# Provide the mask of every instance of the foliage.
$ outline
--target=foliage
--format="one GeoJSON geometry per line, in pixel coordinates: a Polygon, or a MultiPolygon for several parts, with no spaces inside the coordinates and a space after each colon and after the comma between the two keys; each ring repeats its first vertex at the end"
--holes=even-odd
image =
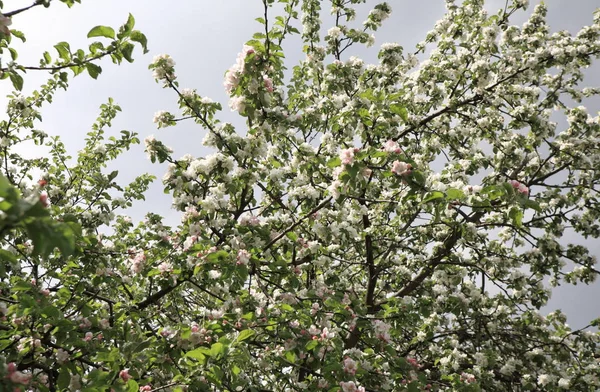
{"type": "Polygon", "coordinates": [[[566,228],[580,237],[597,239],[600,234],[598,205],[600,118],[567,103],[598,95],[600,89],[581,88],[582,70],[600,55],[600,13],[574,36],[566,32],[549,33],[544,4],[537,6],[523,27],[510,25],[511,15],[527,7],[527,1],[516,0],[489,16],[481,0],[447,1],[447,12],[412,55],[396,44],[382,44],[377,65],[343,55],[351,45],[373,45],[372,34],[392,12],[387,2],[375,5],[360,28],[354,21],[359,0],[331,0],[335,25],[322,37],[321,0],[281,0],[284,12],[270,21],[272,0],[265,0],[260,32],[247,42],[224,78],[230,108],[245,118],[247,130],[219,121],[220,104],[180,85],[171,56],[157,56],[150,66],[156,80],[176,94],[183,118],[161,110],[154,119],[160,129],[190,118],[206,131],[204,143],[216,152],[205,157],[174,157],[170,148],[152,136],[144,141],[150,160],[169,164],[163,182],[182,218],[177,228],[164,225],[162,217],[152,212],[140,223],[116,213],[142,198],[152,178],[143,174],[125,188],[116,183],[117,172],[104,173],[105,164],[139,141],[133,132],[105,140],[104,131],[121,109],[109,99],[73,164],[60,140],[35,129],[41,108],[59,88],[67,88],[68,70],[97,77],[101,69],[93,62],[104,56],[131,61],[134,41],[146,49],[146,40],[131,17],[117,32],[106,26],[93,27],[87,37],[107,38],[111,44],[92,43],[87,53],[57,43],[58,60],[45,53],[39,68],[19,65],[10,40],[23,34],[6,30],[0,45],[14,59],[1,72],[20,90],[25,70],[50,70],[50,81],[29,97],[14,94],[0,129],[4,176],[0,181],[3,244],[0,277],[0,342],[3,382],[17,390],[62,391],[301,391],[443,391],[596,390],[600,384],[597,321],[573,331],[560,311],[541,315],[554,285],[593,282],[599,272],[588,249],[562,238],[566,228]],[[286,75],[282,42],[291,34],[301,34],[305,58],[286,75]],[[17,144],[34,141],[51,152],[42,158],[25,158],[13,151],[17,144]],[[564,125],[553,121],[562,114],[564,125]]]}

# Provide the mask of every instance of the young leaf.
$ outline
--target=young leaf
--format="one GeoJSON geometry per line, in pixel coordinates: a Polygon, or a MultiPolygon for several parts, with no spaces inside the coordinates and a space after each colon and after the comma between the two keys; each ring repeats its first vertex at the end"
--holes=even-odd
{"type": "Polygon", "coordinates": [[[104,37],[114,39],[115,37],[115,33],[114,29],[108,26],[96,26],[89,31],[87,35],[88,38],[97,37],[104,37]]]}

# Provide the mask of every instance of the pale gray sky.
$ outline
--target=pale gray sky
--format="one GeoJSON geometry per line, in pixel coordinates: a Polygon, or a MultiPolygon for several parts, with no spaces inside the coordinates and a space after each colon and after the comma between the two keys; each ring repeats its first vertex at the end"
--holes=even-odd
{"type": "MultiPolygon", "coordinates": [[[[136,17],[136,27],[148,36],[150,53],[144,56],[136,47],[134,63],[116,67],[109,61],[102,62],[103,72],[96,82],[85,75],[72,80],[70,90],[56,94],[53,104],[42,110],[44,121],[40,128],[52,135],[61,135],[69,151],[73,154],[82,147],[84,138],[98,114],[98,106],[112,96],[124,112],[114,121],[112,130],[107,130],[108,135],[116,135],[123,129],[138,132],[142,140],[152,133],[175,150],[176,158],[188,152],[198,157],[207,153],[201,144],[205,132],[193,123],[181,123],[176,127],[158,131],[152,122],[153,114],[159,110],[177,111],[175,94],[155,83],[147,66],[155,55],[168,52],[175,60],[180,87],[196,88],[199,93],[222,103],[225,108],[220,118],[240,126],[244,123],[227,108],[227,100],[222,84],[224,72],[233,63],[242,46],[261,26],[253,19],[262,15],[262,2],[258,0],[104,0],[100,1],[84,0],[70,9],[57,1],[48,9],[37,7],[13,18],[13,28],[24,31],[27,36],[27,44],[18,46],[20,64],[37,65],[44,50],[54,54],[53,45],[61,41],[69,42],[72,48],[86,48],[90,41],[85,37],[90,28],[96,25],[120,26],[131,12],[136,17]]],[[[444,0],[387,0],[393,9],[392,16],[376,34],[377,44],[370,52],[363,49],[350,53],[371,62],[375,60],[376,48],[384,42],[397,42],[411,51],[444,13],[444,0]]],[[[600,297],[600,284],[563,288],[553,293],[550,308],[561,308],[568,314],[571,325],[579,326],[600,315],[600,303],[592,299],[600,297]]],[[[594,9],[600,6],[598,0],[547,0],[550,24],[553,30],[565,29],[573,31],[591,23],[594,9]]],[[[166,166],[150,164],[143,151],[143,146],[136,146],[117,162],[112,169],[118,169],[123,182],[144,171],[154,173],[160,180],[166,166]]],[[[134,219],[140,219],[149,209],[167,216],[172,223],[180,216],[170,210],[170,195],[164,195],[158,180],[147,195],[147,204],[130,212],[134,219]]],[[[295,64],[303,56],[297,36],[285,46],[288,64],[295,64]]],[[[47,79],[45,74],[32,72],[26,77],[25,92],[29,93],[47,79]]],[[[4,0],[5,12],[31,4],[33,0],[4,0]]],[[[597,63],[585,85],[600,86],[600,68],[597,63]]],[[[5,96],[11,92],[8,81],[0,84],[0,106],[6,107],[5,96]]],[[[504,6],[504,0],[487,1],[490,12],[504,6]]],[[[600,110],[599,100],[587,104],[592,114],[600,110]]],[[[521,24],[526,18],[526,14],[519,14],[512,22],[521,24]]],[[[596,254],[600,254],[600,247],[595,244],[596,254]]],[[[360,10],[369,10],[365,5],[360,10]]]]}

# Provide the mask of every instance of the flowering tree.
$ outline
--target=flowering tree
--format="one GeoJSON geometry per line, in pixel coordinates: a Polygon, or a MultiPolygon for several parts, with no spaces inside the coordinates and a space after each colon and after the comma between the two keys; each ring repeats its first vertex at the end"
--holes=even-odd
{"type": "MultiPolygon", "coordinates": [[[[15,389],[105,391],[366,391],[403,390],[514,391],[591,391],[600,387],[598,320],[583,329],[571,330],[560,310],[543,316],[540,312],[555,285],[593,282],[599,272],[588,249],[561,239],[565,228],[583,238],[600,236],[598,195],[600,118],[568,103],[600,94],[600,89],[581,87],[582,70],[600,55],[600,13],[577,34],[548,32],[545,5],[537,6],[522,28],[510,24],[511,15],[527,7],[527,1],[515,0],[491,16],[483,8],[483,0],[447,1],[447,13],[412,54],[395,44],[382,44],[377,65],[344,54],[351,45],[374,44],[372,34],[391,13],[388,3],[376,4],[362,25],[355,24],[357,0],[331,0],[335,25],[322,37],[321,0],[282,0],[284,13],[273,20],[270,10],[274,0],[265,0],[261,31],[248,41],[224,77],[230,108],[245,118],[245,130],[217,119],[222,106],[192,89],[180,87],[171,56],[158,56],[151,65],[156,80],[176,95],[184,117],[162,111],[154,117],[159,128],[175,125],[182,118],[192,119],[207,132],[203,143],[215,150],[210,156],[174,158],[171,149],[152,136],[144,141],[150,160],[169,164],[164,183],[182,217],[178,227],[167,227],[156,213],[137,223],[114,213],[141,197],[152,178],[145,174],[124,188],[103,167],[138,140],[133,133],[106,142],[102,134],[120,108],[111,101],[101,107],[101,114],[74,165],[68,164],[61,141],[34,130],[39,108],[60,87],[66,87],[67,69],[96,76],[93,60],[103,55],[131,60],[131,41],[146,43],[130,19],[116,34],[109,27],[97,26],[89,34],[113,40],[107,48],[96,42],[80,56],[59,43],[56,63],[45,55],[41,68],[53,72],[51,80],[31,97],[14,96],[2,126],[3,181],[3,268],[0,272],[0,344],[4,366],[2,382],[15,389]],[[301,34],[306,58],[286,76],[281,42],[292,34],[301,34]],[[11,152],[12,146],[28,139],[49,147],[50,157],[26,160],[11,152]],[[25,207],[18,215],[12,208],[21,196],[25,207]]],[[[1,70],[19,88],[21,66],[13,62],[1,70]]],[[[3,18],[3,50],[9,50],[12,32],[3,18]]]]}

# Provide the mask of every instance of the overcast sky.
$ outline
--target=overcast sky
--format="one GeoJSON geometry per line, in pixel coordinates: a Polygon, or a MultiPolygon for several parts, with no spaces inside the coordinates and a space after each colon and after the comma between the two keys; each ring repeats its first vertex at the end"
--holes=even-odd
{"type": "MultiPolygon", "coordinates": [[[[141,139],[153,134],[175,150],[175,158],[187,153],[200,157],[208,152],[201,144],[205,132],[192,122],[181,123],[176,127],[157,131],[152,121],[153,114],[160,109],[177,113],[175,93],[155,83],[147,67],[154,55],[168,53],[175,59],[178,78],[181,87],[196,88],[199,94],[221,102],[225,108],[220,118],[242,127],[243,121],[229,111],[222,83],[224,72],[233,63],[242,46],[261,26],[253,20],[262,14],[262,0],[104,0],[100,1],[84,0],[70,9],[55,0],[50,8],[37,7],[13,18],[13,28],[23,31],[27,37],[26,46],[17,46],[20,65],[37,65],[42,54],[46,50],[55,55],[53,45],[61,41],[69,41],[72,49],[86,48],[90,41],[85,36],[94,25],[109,25],[116,28],[126,21],[129,12],[136,17],[136,27],[148,36],[150,53],[143,57],[138,47],[134,54],[135,62],[116,67],[109,60],[100,63],[104,71],[97,82],[86,76],[76,77],[67,92],[58,92],[53,104],[43,109],[43,130],[52,135],[60,135],[73,156],[83,145],[85,136],[98,114],[98,107],[111,96],[124,109],[107,134],[116,135],[123,129],[138,132],[141,139]]],[[[351,53],[371,62],[375,61],[377,47],[384,42],[397,42],[410,51],[444,13],[444,0],[387,0],[393,10],[392,16],[376,34],[377,43],[371,51],[362,50],[351,53]]],[[[591,298],[600,298],[600,282],[591,287],[562,288],[553,294],[550,308],[561,308],[568,314],[571,325],[582,326],[592,318],[600,317],[600,302],[591,298]]],[[[573,32],[591,23],[594,9],[600,5],[598,0],[547,0],[551,30],[569,30],[573,32]]],[[[150,164],[140,145],[133,148],[113,166],[120,171],[121,181],[129,180],[142,172],[151,172],[161,179],[166,166],[150,164]]],[[[173,224],[180,215],[170,210],[170,195],[164,195],[158,180],[147,195],[147,204],[130,212],[134,219],[140,219],[149,210],[163,214],[173,224]]],[[[297,36],[284,45],[288,64],[293,65],[303,56],[297,36]]],[[[43,73],[31,73],[25,79],[25,93],[29,93],[48,78],[43,73]]],[[[29,5],[33,0],[4,0],[5,12],[29,5]]],[[[600,86],[600,68],[598,64],[586,73],[590,76],[586,85],[600,86]]],[[[0,83],[0,106],[6,107],[5,96],[11,92],[9,83],[4,81],[0,83]]],[[[504,6],[504,0],[487,0],[488,11],[493,12],[504,6]]],[[[587,106],[592,114],[600,109],[597,99],[587,106]]],[[[521,23],[527,18],[524,12],[513,19],[513,23],[521,23]]],[[[324,6],[326,13],[330,6],[324,6]]]]}

